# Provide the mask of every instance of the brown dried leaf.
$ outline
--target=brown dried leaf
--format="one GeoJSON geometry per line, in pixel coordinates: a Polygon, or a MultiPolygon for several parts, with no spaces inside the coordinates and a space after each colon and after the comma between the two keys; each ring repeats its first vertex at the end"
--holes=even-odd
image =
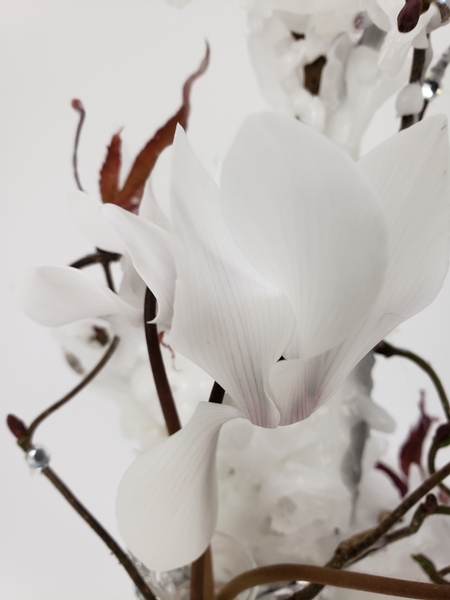
{"type": "Polygon", "coordinates": [[[192,86],[197,79],[205,72],[209,64],[210,52],[209,45],[206,43],[206,53],[199,67],[186,81],[183,87],[182,95],[183,101],[181,106],[177,113],[168,120],[155,134],[137,156],[122,190],[119,193],[116,203],[123,208],[132,212],[136,212],[139,206],[143,194],[145,183],[152,171],[158,157],[163,150],[172,144],[178,122],[186,130],[190,111],[190,95],[192,86]]]}
{"type": "Polygon", "coordinates": [[[408,483],[400,477],[388,466],[381,462],[377,462],[374,467],[386,473],[399,492],[402,498],[407,495],[408,489],[408,483]]]}
{"type": "Polygon", "coordinates": [[[121,142],[120,133],[118,133],[113,136],[110,144],[108,148],[106,157],[100,172],[100,178],[99,182],[100,186],[100,192],[103,203],[118,204],[119,184],[119,180],[121,161],[121,142]]]}
{"type": "Polygon", "coordinates": [[[415,427],[412,428],[405,443],[401,447],[399,456],[400,466],[404,474],[409,478],[409,470],[412,463],[417,464],[421,469],[421,457],[423,444],[427,434],[431,425],[437,419],[427,415],[425,412],[425,396],[423,391],[421,391],[421,397],[419,403],[420,415],[419,420],[415,427]]]}

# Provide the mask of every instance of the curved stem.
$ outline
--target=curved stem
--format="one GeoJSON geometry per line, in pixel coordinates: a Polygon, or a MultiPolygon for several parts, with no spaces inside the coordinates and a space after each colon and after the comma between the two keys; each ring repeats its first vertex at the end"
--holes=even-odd
{"type": "Polygon", "coordinates": [[[65,498],[74,509],[102,540],[116,557],[124,568],[142,595],[145,600],[157,600],[140,575],[135,566],[129,557],[120,547],[112,537],[84,506],[74,495],[50,467],[42,469],[42,474],[48,478],[55,487],[65,498]]]}
{"type": "Polygon", "coordinates": [[[92,381],[107,363],[114,353],[120,340],[118,336],[115,336],[112,341],[109,347],[101,359],[93,369],[84,378],[81,382],[60,400],[41,413],[30,425],[27,430],[27,438],[28,444],[31,444],[33,435],[38,426],[50,415],[70,400],[92,381]]]}
{"type": "Polygon", "coordinates": [[[415,560],[420,566],[424,572],[428,575],[429,579],[435,583],[445,586],[449,586],[450,582],[445,579],[440,572],[438,572],[433,562],[426,556],[422,554],[418,554],[416,555],[412,555],[413,560],[415,560]]]}
{"type": "MultiPolygon", "coordinates": [[[[428,455],[428,469],[430,474],[434,474],[436,472],[435,463],[437,451],[443,446],[436,441],[436,438],[433,442],[428,455]]],[[[445,484],[441,482],[438,487],[450,497],[450,488],[445,485],[445,484]]]]}
{"type": "Polygon", "coordinates": [[[443,385],[438,376],[429,363],[413,352],[395,347],[385,341],[381,341],[374,349],[376,353],[381,354],[387,357],[396,356],[401,356],[410,360],[419,366],[423,370],[425,371],[432,380],[441,401],[442,406],[448,420],[450,421],[450,404],[443,385]]]}
{"type": "MultiPolygon", "coordinates": [[[[190,600],[213,600],[214,592],[214,588],[212,568],[212,556],[210,547],[208,547],[202,555],[197,560],[192,563],[191,568],[190,595],[190,600]]],[[[221,404],[225,393],[224,389],[216,382],[214,382],[209,398],[209,402],[221,404]]]]}
{"type": "Polygon", "coordinates": [[[156,317],[156,299],[153,293],[147,288],[145,296],[144,313],[144,324],[148,353],[157,392],[169,435],[171,435],[181,428],[181,424],[166,372],[161,352],[156,323],[149,323],[156,317]]]}
{"type": "Polygon", "coordinates": [[[79,269],[95,264],[100,264],[106,261],[109,262],[116,262],[120,260],[122,255],[118,253],[109,252],[102,250],[98,250],[97,252],[86,256],[74,262],[69,265],[70,267],[79,269]]]}
{"type": "Polygon", "coordinates": [[[266,584],[284,581],[301,580],[309,581],[323,585],[330,585],[338,587],[407,598],[429,600],[448,600],[450,596],[448,590],[445,586],[377,576],[309,565],[287,564],[280,564],[254,569],[238,576],[225,585],[216,596],[216,600],[233,600],[238,594],[247,589],[262,584],[266,584]]]}
{"type": "Polygon", "coordinates": [[[104,271],[108,286],[115,293],[115,288],[110,268],[110,262],[116,262],[121,259],[121,254],[107,251],[97,248],[97,253],[92,254],[82,258],[69,265],[73,268],[81,269],[94,264],[101,264],[104,271]]]}
{"type": "Polygon", "coordinates": [[[191,568],[190,595],[190,600],[213,600],[214,596],[214,588],[212,568],[212,559],[210,546],[208,547],[202,555],[197,560],[192,563],[191,568]]]}

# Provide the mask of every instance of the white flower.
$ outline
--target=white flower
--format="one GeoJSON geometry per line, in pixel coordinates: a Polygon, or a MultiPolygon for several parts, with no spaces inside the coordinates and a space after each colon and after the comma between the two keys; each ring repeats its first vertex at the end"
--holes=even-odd
{"type": "MultiPolygon", "coordinates": [[[[403,85],[407,77],[406,66],[394,77],[378,67],[379,51],[373,46],[378,34],[381,40],[385,34],[374,26],[367,28],[368,35],[355,27],[355,17],[363,8],[359,2],[346,3],[345,11],[325,2],[318,7],[307,3],[298,3],[296,12],[275,11],[267,13],[251,12],[249,16],[251,26],[248,41],[249,52],[262,92],[269,103],[278,110],[296,116],[303,122],[323,132],[335,143],[356,159],[359,155],[360,141],[377,108],[391,95],[403,85]],[[316,90],[307,89],[306,69],[313,69],[321,80],[316,90]],[[324,63],[321,70],[311,66],[318,60],[324,63]],[[294,40],[293,31],[299,39],[294,40]],[[329,24],[329,29],[325,30],[325,24],[329,24]]],[[[379,9],[383,17],[388,17],[379,9]]],[[[371,22],[366,14],[366,21],[371,22]]]]}
{"type": "MultiPolygon", "coordinates": [[[[143,453],[130,467],[121,484],[118,501],[119,526],[131,551],[152,570],[170,570],[198,558],[208,544],[216,524],[217,504],[214,455],[220,428],[230,419],[245,418],[262,427],[284,426],[306,418],[334,394],[348,373],[375,344],[400,323],[425,307],[435,298],[448,269],[448,144],[445,120],[441,117],[431,118],[393,137],[355,164],[318,133],[288,117],[268,113],[247,120],[224,162],[220,191],[199,162],[180,130],[176,136],[173,170],[171,245],[175,262],[176,280],[171,338],[172,346],[200,366],[230,394],[236,406],[201,403],[187,426],[160,445],[143,453]]],[[[154,241],[145,223],[115,207],[105,207],[123,236],[137,270],[158,299],[161,314],[168,314],[173,272],[148,268],[154,261],[154,241]]]]}

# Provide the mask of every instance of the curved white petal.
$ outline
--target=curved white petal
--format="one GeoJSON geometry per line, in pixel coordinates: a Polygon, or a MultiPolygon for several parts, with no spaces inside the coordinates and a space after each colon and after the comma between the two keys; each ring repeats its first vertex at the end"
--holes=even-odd
{"type": "Polygon", "coordinates": [[[153,190],[152,177],[146,183],[144,194],[141,202],[139,206],[139,217],[143,218],[157,225],[166,231],[170,233],[170,223],[169,219],[163,211],[157,201],[153,190]]]}
{"type": "Polygon", "coordinates": [[[108,220],[102,213],[103,204],[94,198],[83,192],[76,190],[69,195],[69,210],[78,227],[88,240],[92,242],[96,247],[106,251],[121,253],[123,252],[123,244],[121,238],[108,220]]]}
{"type": "Polygon", "coordinates": [[[327,353],[306,360],[298,359],[290,359],[278,362],[270,371],[270,385],[274,395],[274,399],[281,414],[280,425],[289,425],[306,419],[325,401],[329,399],[328,395],[324,398],[320,388],[323,378],[323,373],[326,369],[327,353]]]}
{"type": "Polygon", "coordinates": [[[438,115],[426,119],[389,139],[359,161],[358,168],[379,193],[385,210],[388,233],[388,266],[383,288],[372,310],[375,319],[380,320],[387,312],[397,315],[404,321],[424,308],[434,299],[441,288],[448,269],[450,208],[449,171],[449,148],[447,122],[444,116],[438,115]]]}
{"type": "Polygon", "coordinates": [[[232,419],[242,417],[241,413],[233,407],[201,402],[187,425],[163,442],[141,454],[132,464],[124,476],[119,488],[117,504],[117,517],[120,530],[130,551],[151,570],[164,571],[180,567],[198,558],[208,546],[216,525],[217,515],[217,488],[215,462],[215,455],[218,437],[223,424],[232,419]]]}
{"type": "Polygon", "coordinates": [[[268,113],[249,118],[240,131],[224,163],[222,174],[221,200],[226,221],[239,247],[258,271],[277,285],[288,297],[297,317],[297,329],[285,356],[290,358],[314,356],[338,344],[356,328],[374,301],[381,287],[385,269],[385,238],[384,219],[377,196],[350,158],[314,130],[289,117],[268,113]]]}
{"type": "Polygon", "coordinates": [[[108,205],[102,209],[118,231],[138,273],[158,300],[158,312],[154,322],[164,326],[169,327],[172,321],[175,281],[176,275],[170,236],[166,231],[154,224],[116,206],[108,205]]]}
{"type": "Polygon", "coordinates": [[[448,270],[450,217],[449,168],[449,154],[446,119],[437,115],[396,135],[371,152],[359,162],[358,166],[379,193],[385,209],[388,234],[388,265],[382,290],[359,329],[338,346],[311,360],[283,361],[272,368],[270,380],[275,400],[281,412],[281,424],[287,424],[305,418],[334,394],[350,371],[368,351],[403,321],[423,309],[434,299],[441,287],[448,270]]]}
{"type": "Polygon", "coordinates": [[[220,210],[217,186],[203,167],[189,145],[183,131],[179,127],[174,145],[172,222],[177,276],[174,315],[171,338],[172,346],[202,368],[230,394],[238,406],[253,423],[268,427],[277,426],[279,418],[279,412],[265,391],[269,369],[279,359],[291,337],[295,325],[294,316],[287,300],[276,287],[261,277],[239,251],[227,229],[220,210]]]}
{"type": "Polygon", "coordinates": [[[128,252],[124,252],[121,259],[121,264],[123,275],[118,294],[124,301],[139,309],[142,313],[142,308],[144,304],[145,295],[147,287],[145,283],[136,270],[131,259],[128,252]]]}
{"type": "Polygon", "coordinates": [[[105,286],[79,270],[69,267],[41,267],[24,272],[12,282],[13,293],[20,307],[27,315],[39,323],[47,326],[56,327],[89,317],[104,316],[112,314],[122,314],[134,323],[142,319],[142,312],[129,305],[105,286]]]}

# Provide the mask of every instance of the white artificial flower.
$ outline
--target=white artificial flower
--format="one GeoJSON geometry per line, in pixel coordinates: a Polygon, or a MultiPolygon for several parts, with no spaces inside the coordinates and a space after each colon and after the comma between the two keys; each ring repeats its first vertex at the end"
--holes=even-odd
{"type": "MultiPolygon", "coordinates": [[[[348,2],[338,7],[336,3],[293,3],[288,12],[285,3],[282,11],[280,3],[270,2],[264,11],[258,2],[249,13],[250,31],[248,37],[249,52],[263,95],[273,107],[282,112],[295,115],[303,122],[326,134],[333,142],[345,150],[354,158],[358,158],[361,139],[374,113],[381,104],[407,81],[407,64],[394,76],[379,67],[379,45],[386,34],[375,26],[363,11],[366,3],[348,2]],[[306,69],[311,69],[316,60],[323,61],[323,66],[316,76],[320,76],[320,85],[314,94],[306,85],[306,69]],[[357,29],[355,24],[358,16],[365,22],[366,30],[357,29]]],[[[386,21],[386,15],[377,7],[386,21]]]]}
{"type": "MultiPolygon", "coordinates": [[[[283,115],[267,114],[249,119],[241,130],[224,163],[220,190],[199,162],[180,130],[175,139],[170,243],[173,249],[176,277],[171,340],[173,347],[206,371],[233,398],[233,405],[200,403],[188,425],[161,444],[143,453],[130,467],[121,484],[118,501],[119,526],[131,551],[152,570],[169,570],[191,562],[204,551],[216,526],[217,494],[215,475],[215,450],[220,429],[228,420],[244,418],[261,427],[288,425],[306,418],[334,394],[350,371],[371,348],[401,322],[424,308],[435,298],[448,269],[448,145],[445,119],[433,117],[391,138],[355,164],[314,130],[283,115]]],[[[113,206],[104,208],[114,220],[138,272],[158,299],[160,314],[170,314],[171,295],[166,293],[174,271],[154,270],[154,242],[147,224],[113,206]]]]}

